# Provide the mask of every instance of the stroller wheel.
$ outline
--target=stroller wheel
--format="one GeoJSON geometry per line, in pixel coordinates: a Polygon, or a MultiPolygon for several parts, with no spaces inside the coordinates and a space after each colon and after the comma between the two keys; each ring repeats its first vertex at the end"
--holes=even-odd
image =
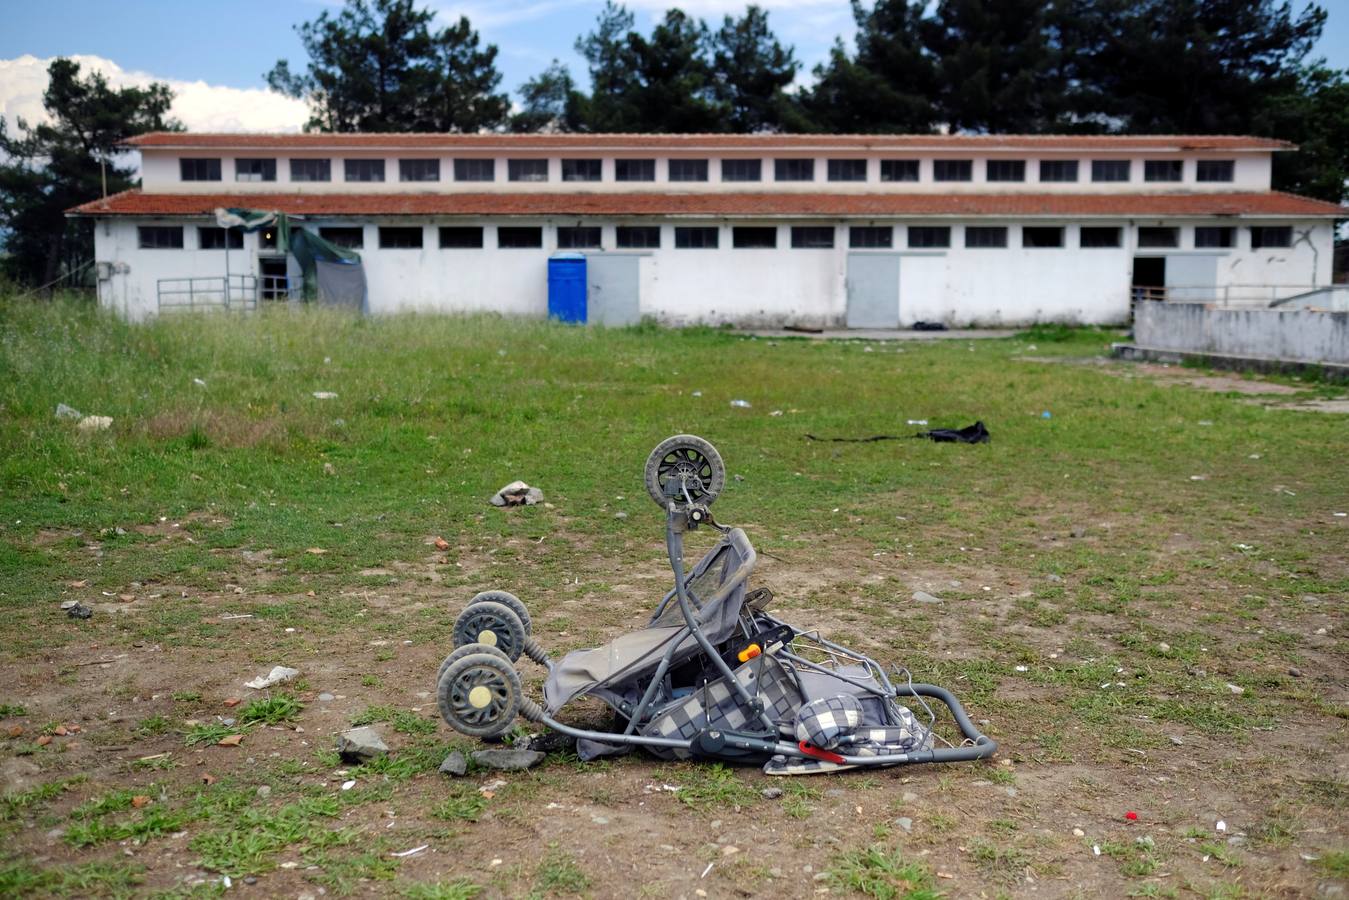
{"type": "Polygon", "coordinates": [[[502,734],[509,728],[516,717],[523,694],[520,679],[511,662],[489,648],[480,647],[478,652],[471,652],[450,663],[438,681],[437,698],[442,716],[453,729],[468,736],[484,738],[502,734]]]}
{"type": "Polygon", "coordinates": [[[665,493],[665,485],[674,477],[684,475],[689,494],[693,501],[709,506],[724,488],[726,475],[723,461],[719,453],[711,443],[695,435],[675,435],[660,443],[649,455],[645,468],[645,484],[652,499],[664,509],[669,501],[665,493]]]}
{"type": "Polygon", "coordinates": [[[507,604],[491,601],[481,601],[464,609],[456,621],[453,631],[453,638],[456,648],[476,643],[496,647],[513,663],[522,653],[527,633],[519,616],[507,604]]]}
{"type": "MultiPolygon", "coordinates": [[[[497,656],[504,661],[510,663],[509,658],[496,647],[478,643],[471,643],[458,648],[451,653],[442,661],[437,674],[435,683],[439,702],[439,688],[441,680],[452,664],[465,657],[474,654],[485,654],[497,656]]],[[[443,704],[440,709],[443,718],[449,721],[449,716],[443,704]]]]}
{"type": "Polygon", "coordinates": [[[521,621],[526,635],[532,634],[532,625],[530,616],[525,604],[514,595],[506,591],[498,590],[487,590],[479,593],[472,598],[467,606],[472,606],[480,602],[488,601],[502,604],[512,609],[521,621]]]}

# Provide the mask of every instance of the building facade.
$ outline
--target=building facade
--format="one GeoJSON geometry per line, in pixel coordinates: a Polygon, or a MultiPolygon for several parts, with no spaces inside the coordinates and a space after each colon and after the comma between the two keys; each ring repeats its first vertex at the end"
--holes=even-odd
{"type": "Polygon", "coordinates": [[[297,224],[360,254],[366,270],[369,311],[486,311],[542,317],[548,310],[548,257],[560,252],[586,255],[591,320],[620,325],[648,316],[665,323],[891,328],[923,321],[958,326],[1022,325],[1036,322],[1113,323],[1127,320],[1133,296],[1258,304],[1322,287],[1331,281],[1334,219],[1349,215],[1342,207],[1271,190],[1272,154],[1296,149],[1278,140],[1225,136],[386,135],[274,135],[155,133],[129,142],[142,155],[142,188],[83,204],[70,214],[95,219],[100,302],[136,320],[182,305],[184,287],[196,306],[223,299],[227,263],[232,292],[279,299],[294,274],[269,231],[245,234],[216,227],[214,209],[237,207],[284,212],[297,224]]]}

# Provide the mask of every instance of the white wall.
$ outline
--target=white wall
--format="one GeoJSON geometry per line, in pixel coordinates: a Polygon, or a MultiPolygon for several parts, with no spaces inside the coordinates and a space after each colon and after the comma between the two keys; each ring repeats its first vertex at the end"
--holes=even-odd
{"type": "MultiPolygon", "coordinates": [[[[1332,233],[1329,222],[1295,222],[1292,248],[1250,249],[1250,224],[1289,224],[1240,220],[1094,221],[1089,224],[1123,228],[1123,247],[1080,248],[1079,222],[1035,222],[1066,229],[1063,248],[1023,248],[1020,221],[985,219],[976,224],[1008,227],[1007,248],[965,248],[964,222],[856,222],[894,226],[894,248],[887,251],[850,251],[847,222],[796,222],[836,229],[833,249],[794,249],[790,240],[791,222],[735,220],[735,225],[775,227],[778,236],[775,249],[735,249],[730,221],[679,221],[679,225],[719,227],[719,247],[711,250],[674,248],[674,222],[664,222],[659,250],[617,250],[615,229],[622,221],[584,222],[602,227],[602,249],[585,253],[641,253],[641,313],[667,323],[804,324],[841,327],[846,316],[848,255],[853,252],[899,253],[899,323],[906,327],[922,319],[956,326],[1021,324],[1049,321],[1103,323],[1124,321],[1129,312],[1131,272],[1135,255],[1162,255],[1168,259],[1168,287],[1209,288],[1210,295],[1192,299],[1221,299],[1223,288],[1257,294],[1267,285],[1299,287],[1330,283],[1332,233]],[[919,224],[948,224],[952,231],[950,249],[910,249],[907,228],[919,224]],[[1236,226],[1237,246],[1231,249],[1195,249],[1193,227],[1202,223],[1236,226]],[[1173,249],[1136,249],[1137,226],[1179,226],[1181,245],[1173,249]]],[[[487,311],[542,317],[547,312],[547,258],[557,250],[557,226],[578,224],[575,219],[405,221],[391,218],[364,222],[364,246],[360,252],[366,267],[371,313],[487,311]],[[437,227],[442,224],[483,226],[483,249],[440,249],[437,227]],[[497,247],[497,223],[543,228],[543,248],[511,249],[497,247]],[[422,227],[422,249],[380,249],[377,238],[379,224],[422,227]]],[[[225,253],[197,249],[197,222],[120,219],[96,222],[96,260],[124,264],[130,270],[100,284],[101,301],[135,320],[155,313],[157,279],[224,275],[225,253]],[[184,224],[184,250],[143,250],[138,247],[137,225],[184,224]]],[[[233,273],[257,273],[257,236],[245,234],[245,250],[229,253],[233,273]]],[[[351,221],[310,219],[304,226],[351,225],[351,221]]]]}
{"type": "Polygon", "coordinates": [[[1094,194],[1261,191],[1270,189],[1271,155],[1270,151],[1221,153],[1110,153],[1025,151],[1004,153],[944,152],[916,153],[841,151],[829,153],[784,151],[776,153],[744,152],[645,153],[517,151],[439,153],[370,151],[238,151],[203,149],[198,151],[146,150],[141,153],[144,190],[154,193],[326,193],[587,192],[610,193],[657,191],[703,192],[958,193],[1073,193],[1094,194]],[[273,182],[236,182],[235,157],[270,157],[277,157],[277,179],[273,182]],[[220,157],[223,178],[217,182],[180,181],[179,157],[220,157]],[[439,182],[399,182],[398,158],[436,158],[441,161],[439,182]],[[618,157],[656,159],[655,182],[615,182],[614,159],[618,157]],[[331,182],[290,182],[290,157],[331,159],[331,182]],[[455,182],[453,175],[454,158],[495,158],[494,182],[455,182]],[[670,183],[666,178],[669,158],[708,159],[709,181],[670,183]],[[509,182],[507,159],[542,158],[549,160],[549,182],[509,182]],[[867,182],[828,182],[827,162],[831,158],[865,158],[868,162],[867,182]],[[601,158],[601,182],[562,182],[561,158],[601,158]],[[775,158],[813,158],[815,180],[807,182],[777,182],[774,177],[775,158]],[[384,159],[385,182],[345,182],[343,159],[384,159]],[[1181,158],[1184,162],[1182,183],[1144,182],[1145,159],[1181,158]],[[722,159],[761,159],[761,182],[721,182],[722,159]],[[1129,182],[1092,182],[1090,162],[1094,159],[1128,159],[1132,162],[1129,182]],[[919,159],[919,182],[881,182],[880,159],[919,159]],[[1079,173],[1077,182],[1039,182],[1040,159],[1079,160],[1079,173]],[[933,159],[972,159],[971,182],[934,182],[933,159]],[[1025,182],[986,182],[986,162],[990,159],[1025,160],[1025,182]],[[1236,161],[1233,182],[1196,182],[1197,159],[1223,159],[1236,161]]]}

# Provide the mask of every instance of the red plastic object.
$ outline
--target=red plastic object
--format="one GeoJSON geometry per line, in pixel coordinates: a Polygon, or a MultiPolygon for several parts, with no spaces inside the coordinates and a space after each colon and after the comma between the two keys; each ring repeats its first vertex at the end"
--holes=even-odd
{"type": "Polygon", "coordinates": [[[1138,821],[1138,814],[1133,811],[1126,811],[1125,816],[1126,820],[1131,821],[1138,821]]]}
{"type": "Polygon", "coordinates": [[[838,764],[844,764],[845,760],[843,756],[817,747],[804,741],[800,741],[798,745],[801,751],[809,756],[826,761],[838,764]]]}

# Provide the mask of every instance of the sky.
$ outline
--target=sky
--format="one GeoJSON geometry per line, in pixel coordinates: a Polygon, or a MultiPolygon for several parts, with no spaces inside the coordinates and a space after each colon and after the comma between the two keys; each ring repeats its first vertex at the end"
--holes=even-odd
{"type": "MultiPolygon", "coordinates": [[[[110,16],[107,0],[50,0],[22,3],[4,0],[4,28],[0,30],[0,117],[39,117],[47,63],[54,56],[76,56],[86,68],[102,70],[114,85],[166,80],[177,94],[173,113],[192,130],[299,131],[307,115],[302,103],[268,92],[262,75],[280,58],[290,59],[293,69],[303,70],[306,58],[293,26],[341,5],[333,0],[118,0],[116,17],[110,16]]],[[[426,0],[445,23],[466,14],[485,42],[498,45],[502,87],[512,92],[556,57],[584,79],[584,64],[572,47],[575,37],[591,30],[603,0],[426,0]]],[[[847,0],[760,0],[780,41],[793,46],[806,72],[824,59],[836,38],[851,39],[853,24],[847,0]]],[[[746,5],[728,0],[626,0],[644,33],[670,4],[717,25],[725,14],[740,15],[746,5]]],[[[1349,0],[1321,0],[1328,13],[1327,27],[1315,52],[1338,68],[1349,68],[1349,0]]],[[[1305,8],[1304,0],[1293,0],[1296,9],[1305,8]]]]}

